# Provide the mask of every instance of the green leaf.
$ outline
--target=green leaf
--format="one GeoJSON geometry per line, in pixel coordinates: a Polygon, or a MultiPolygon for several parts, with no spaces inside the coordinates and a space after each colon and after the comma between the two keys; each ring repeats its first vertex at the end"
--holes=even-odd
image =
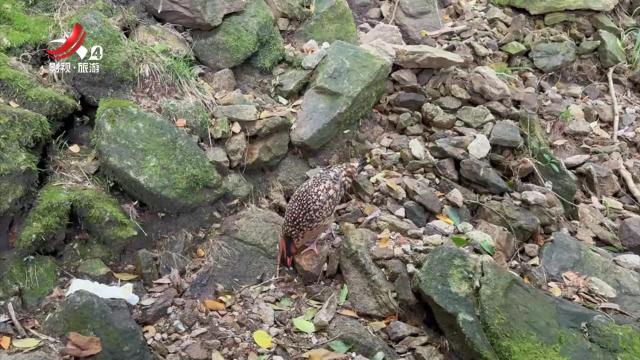
{"type": "Polygon", "coordinates": [[[312,308],[307,309],[304,316],[303,317],[304,320],[308,320],[308,321],[312,320],[315,315],[318,311],[316,308],[310,307],[312,308]]]}
{"type": "Polygon", "coordinates": [[[453,226],[458,226],[462,221],[461,217],[456,209],[447,205],[443,210],[443,214],[450,218],[453,222],[453,226]]]}
{"type": "Polygon", "coordinates": [[[253,338],[257,345],[263,349],[270,349],[273,345],[272,338],[269,333],[263,330],[258,330],[253,333],[253,338]]]}
{"type": "Polygon", "coordinates": [[[553,171],[557,173],[561,171],[559,169],[558,166],[554,163],[549,163],[549,165],[553,171]]]}
{"type": "Polygon", "coordinates": [[[488,240],[485,240],[481,242],[480,245],[488,254],[492,256],[495,254],[495,250],[493,246],[490,244],[488,240]]]}
{"type": "Polygon", "coordinates": [[[299,330],[306,333],[310,334],[315,332],[316,330],[314,324],[306,320],[302,317],[292,318],[293,325],[299,330]]]}
{"type": "Polygon", "coordinates": [[[468,245],[469,240],[464,236],[460,235],[456,235],[451,237],[452,242],[458,247],[462,247],[468,245]]]}
{"type": "Polygon", "coordinates": [[[289,310],[292,306],[293,304],[290,298],[286,297],[285,297],[281,299],[273,306],[275,309],[282,310],[289,310]]]}
{"type": "Polygon", "coordinates": [[[340,293],[338,304],[341,306],[346,302],[348,294],[348,288],[347,284],[343,284],[343,286],[340,293]]]}
{"type": "Polygon", "coordinates": [[[26,338],[22,339],[17,339],[12,342],[13,347],[21,349],[33,348],[39,345],[41,341],[37,339],[33,338],[26,338]]]}
{"type": "Polygon", "coordinates": [[[335,340],[328,343],[329,347],[334,351],[338,353],[343,353],[341,354],[347,353],[351,346],[339,340],[335,340]]]}
{"type": "Polygon", "coordinates": [[[385,356],[384,352],[380,352],[376,353],[372,359],[373,360],[382,360],[386,357],[385,356]]]}

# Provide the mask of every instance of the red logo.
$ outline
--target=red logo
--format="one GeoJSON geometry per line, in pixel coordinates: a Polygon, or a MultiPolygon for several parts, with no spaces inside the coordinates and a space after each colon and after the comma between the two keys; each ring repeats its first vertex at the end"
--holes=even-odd
{"type": "MultiPolygon", "coordinates": [[[[55,49],[47,50],[47,53],[55,60],[59,60],[64,59],[70,57],[74,53],[81,47],[86,35],[86,33],[83,28],[79,23],[75,23],[71,35],[67,38],[61,46],[55,49]]],[[[86,49],[84,53],[86,54],[86,49]]]]}

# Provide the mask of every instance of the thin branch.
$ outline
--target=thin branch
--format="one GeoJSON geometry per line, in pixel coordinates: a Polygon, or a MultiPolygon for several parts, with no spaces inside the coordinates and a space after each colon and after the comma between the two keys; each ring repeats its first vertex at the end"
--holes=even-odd
{"type": "Polygon", "coordinates": [[[6,306],[8,312],[14,325],[22,337],[26,337],[27,335],[24,329],[17,318],[16,314],[13,307],[12,303],[9,301],[6,306]]]}
{"type": "Polygon", "coordinates": [[[614,116],[613,133],[613,141],[617,143],[618,142],[618,138],[619,118],[620,120],[619,112],[619,108],[614,86],[613,81],[613,73],[617,65],[613,65],[609,70],[607,74],[608,80],[608,84],[610,92],[610,95],[612,98],[614,116]]]}
{"type": "Polygon", "coordinates": [[[622,161],[623,160],[619,160],[619,166],[618,170],[621,176],[624,180],[629,190],[634,197],[639,203],[640,201],[640,190],[637,186],[633,180],[632,174],[626,169],[626,167],[622,161]]]}

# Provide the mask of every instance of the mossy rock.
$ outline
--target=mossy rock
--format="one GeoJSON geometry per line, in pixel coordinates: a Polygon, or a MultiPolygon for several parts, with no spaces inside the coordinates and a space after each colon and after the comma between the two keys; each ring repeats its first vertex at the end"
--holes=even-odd
{"type": "Polygon", "coordinates": [[[184,119],[186,122],[186,126],[190,131],[192,133],[198,136],[201,141],[208,140],[209,134],[210,116],[208,111],[204,105],[200,102],[195,100],[168,100],[170,101],[163,102],[162,115],[174,122],[179,119],[184,119]]]}
{"type": "Polygon", "coordinates": [[[0,104],[0,215],[18,210],[22,207],[26,196],[30,194],[38,179],[37,175],[40,147],[51,134],[50,128],[46,118],[41,115],[22,109],[0,104]]]}
{"type": "Polygon", "coordinates": [[[627,60],[624,48],[620,39],[615,35],[610,32],[603,30],[598,30],[598,40],[600,40],[600,44],[598,50],[599,59],[604,67],[611,67],[620,63],[626,63],[627,60]]]}
{"type": "Polygon", "coordinates": [[[357,43],[357,34],[356,27],[352,12],[346,0],[317,0],[315,3],[315,11],[312,17],[305,22],[296,33],[295,38],[300,45],[312,39],[316,41],[320,44],[324,42],[332,43],[337,40],[340,40],[351,43],[357,43]]]}
{"type": "MultiPolygon", "coordinates": [[[[96,74],[92,73],[79,73],[75,71],[71,72],[70,80],[75,89],[81,94],[90,105],[98,105],[100,99],[115,96],[123,97],[129,94],[137,83],[138,77],[138,71],[135,59],[139,56],[135,51],[135,46],[127,40],[119,28],[111,20],[117,14],[115,8],[101,1],[98,1],[82,8],[67,21],[70,28],[76,22],[82,24],[87,33],[84,43],[85,47],[89,48],[96,45],[101,45],[105,52],[105,56],[99,61],[100,72],[96,74]]],[[[76,67],[79,62],[88,62],[74,55],[67,59],[76,67]]]]}
{"type": "Polygon", "coordinates": [[[65,90],[59,87],[46,87],[41,84],[30,74],[12,67],[10,64],[10,59],[5,55],[0,52],[0,96],[8,100],[12,100],[24,108],[40,114],[51,120],[61,120],[67,117],[79,109],[79,104],[74,98],[66,94],[65,90]]]}
{"type": "Polygon", "coordinates": [[[569,10],[584,10],[607,11],[611,11],[618,4],[618,0],[491,0],[491,3],[500,6],[511,6],[524,9],[535,15],[569,10]]]}
{"type": "Polygon", "coordinates": [[[95,258],[91,258],[82,261],[78,266],[76,270],[76,274],[80,277],[86,277],[90,279],[98,281],[105,278],[111,271],[104,263],[101,259],[95,258]]]}
{"type": "Polygon", "coordinates": [[[0,4],[0,52],[20,53],[19,50],[34,49],[46,44],[50,37],[50,31],[54,25],[54,21],[52,17],[37,14],[26,6],[25,2],[20,0],[3,0],[0,4]]]}
{"type": "Polygon", "coordinates": [[[166,119],[158,115],[144,111],[131,102],[124,100],[111,99],[101,101],[97,114],[94,132],[94,143],[103,168],[131,195],[158,210],[170,212],[178,212],[192,209],[198,206],[215,201],[223,194],[220,176],[209,162],[203,152],[196,143],[166,119]]]}
{"type": "Polygon", "coordinates": [[[193,31],[194,40],[193,49],[197,58],[208,66],[216,70],[234,67],[241,64],[251,58],[251,64],[261,70],[270,71],[284,56],[283,40],[275,25],[275,20],[270,9],[264,0],[249,0],[244,11],[226,16],[221,25],[211,31],[193,31]]]}
{"type": "Polygon", "coordinates": [[[4,262],[4,266],[0,266],[0,300],[13,296],[19,295],[24,306],[28,308],[36,307],[45,297],[49,295],[56,284],[57,280],[57,265],[52,257],[44,256],[28,257],[22,258],[16,255],[4,262]]]}
{"type": "Polygon", "coordinates": [[[115,251],[126,245],[129,239],[137,235],[136,225],[126,215],[115,199],[100,190],[78,186],[70,186],[51,184],[42,189],[36,202],[29,214],[15,247],[24,253],[32,253],[37,251],[52,250],[52,240],[63,236],[73,213],[81,224],[89,233],[94,240],[104,244],[115,251]]]}
{"type": "Polygon", "coordinates": [[[577,179],[573,173],[566,169],[563,163],[556,158],[548,144],[546,136],[542,129],[539,121],[535,115],[523,112],[518,115],[521,130],[525,135],[527,148],[531,150],[532,154],[537,161],[535,165],[539,173],[545,180],[552,182],[552,190],[559,196],[567,217],[574,218],[577,214],[577,209],[574,204],[575,195],[577,190],[577,179]]]}
{"type": "Polygon", "coordinates": [[[95,336],[101,339],[102,351],[91,358],[98,360],[121,360],[125,359],[148,360],[154,359],[147,346],[141,329],[131,317],[127,304],[121,300],[107,300],[85,291],[80,290],[67,297],[57,311],[44,322],[43,331],[48,334],[60,338],[65,337],[69,332],[74,331],[86,336],[95,336]]]}

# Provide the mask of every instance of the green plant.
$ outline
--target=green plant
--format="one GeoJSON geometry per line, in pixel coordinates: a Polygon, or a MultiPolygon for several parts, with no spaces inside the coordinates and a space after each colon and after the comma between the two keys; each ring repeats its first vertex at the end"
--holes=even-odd
{"type": "Polygon", "coordinates": [[[560,113],[559,118],[562,121],[566,123],[571,122],[574,118],[574,117],[569,107],[566,108],[560,113]]]}
{"type": "Polygon", "coordinates": [[[636,69],[640,60],[640,28],[636,27],[632,27],[624,31],[619,39],[621,47],[627,52],[629,53],[629,57],[631,61],[631,66],[636,69]]]}
{"type": "Polygon", "coordinates": [[[558,173],[560,172],[559,165],[558,161],[553,157],[549,154],[545,152],[543,155],[544,160],[543,164],[548,165],[554,172],[558,173]]]}

